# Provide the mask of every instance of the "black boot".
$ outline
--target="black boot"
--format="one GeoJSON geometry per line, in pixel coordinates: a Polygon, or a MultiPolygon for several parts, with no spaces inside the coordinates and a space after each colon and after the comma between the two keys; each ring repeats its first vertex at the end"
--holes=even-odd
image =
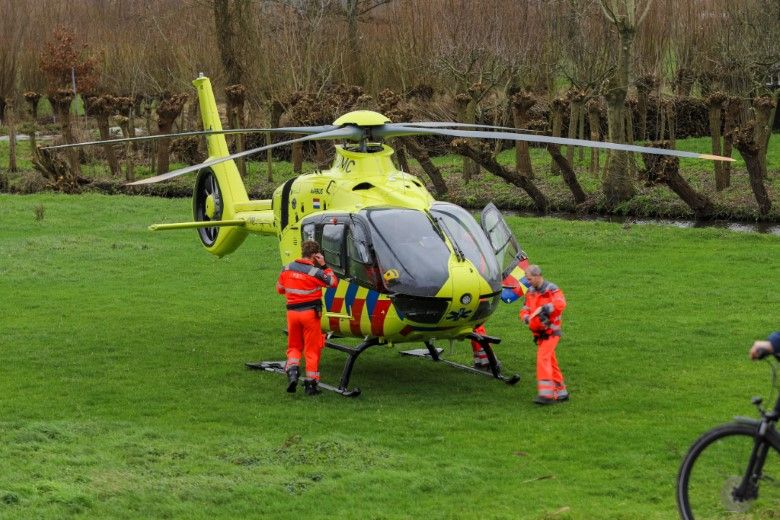
{"type": "Polygon", "coordinates": [[[316,395],[322,393],[318,386],[318,381],[311,379],[305,379],[304,381],[305,395],[316,395]]]}
{"type": "Polygon", "coordinates": [[[288,379],[288,383],[287,390],[288,393],[294,393],[296,390],[299,378],[299,370],[298,366],[290,366],[286,371],[288,379]]]}

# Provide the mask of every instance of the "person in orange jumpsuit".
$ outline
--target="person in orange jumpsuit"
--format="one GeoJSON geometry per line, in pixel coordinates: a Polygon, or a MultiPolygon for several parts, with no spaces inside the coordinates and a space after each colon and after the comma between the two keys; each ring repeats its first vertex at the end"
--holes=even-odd
{"type": "Polygon", "coordinates": [[[288,345],[285,369],[288,377],[287,392],[294,393],[298,385],[301,357],[305,355],[306,375],[304,381],[305,393],[310,396],[322,393],[318,386],[320,377],[318,367],[321,353],[324,346],[324,337],[321,329],[322,287],[335,287],[339,282],[332,270],[327,268],[319,246],[316,241],[308,240],[302,243],[302,257],[287,265],[282,269],[277,282],[277,293],[285,295],[287,304],[288,345]]]}
{"type": "Polygon", "coordinates": [[[536,265],[530,265],[525,272],[525,276],[531,285],[525,297],[525,301],[520,313],[520,318],[529,328],[537,345],[537,388],[538,394],[533,402],[543,405],[561,402],[569,399],[569,394],[564,383],[564,379],[557,362],[555,351],[561,336],[561,315],[566,306],[566,301],[563,292],[554,284],[543,278],[541,268],[536,265]]]}

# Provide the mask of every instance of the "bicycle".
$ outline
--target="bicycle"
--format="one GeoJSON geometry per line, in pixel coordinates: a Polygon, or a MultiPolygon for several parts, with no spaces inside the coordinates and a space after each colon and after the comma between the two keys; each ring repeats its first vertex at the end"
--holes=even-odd
{"type": "MultiPolygon", "coordinates": [[[[718,426],[705,433],[693,443],[682,462],[677,478],[676,497],[679,514],[685,520],[697,520],[713,518],[748,519],[780,518],[780,433],[775,429],[780,415],[780,391],[774,407],[770,412],[761,407],[763,399],[757,396],[752,399],[761,416],[761,420],[744,417],[735,417],[734,422],[718,426]],[[771,448],[777,453],[778,457],[769,456],[771,448]]],[[[770,362],[772,377],[772,387],[777,390],[777,368],[780,363],[776,360],[770,362]]]]}

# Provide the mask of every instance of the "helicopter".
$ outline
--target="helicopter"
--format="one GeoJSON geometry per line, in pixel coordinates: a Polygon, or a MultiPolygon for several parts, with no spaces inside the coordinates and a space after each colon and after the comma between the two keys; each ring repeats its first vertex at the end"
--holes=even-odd
{"type": "MultiPolygon", "coordinates": [[[[320,387],[352,398],[362,391],[348,386],[357,358],[371,346],[422,343],[425,348],[402,351],[402,355],[424,358],[515,385],[520,375],[505,376],[492,347],[501,339],[475,332],[496,310],[500,301],[510,302],[524,295],[530,285],[523,275],[530,261],[498,209],[491,202],[482,210],[479,224],[464,207],[434,199],[420,179],[395,167],[391,159],[394,150],[382,141],[391,137],[429,135],[482,138],[562,144],[718,160],[733,159],[691,152],[509,132],[507,128],[472,124],[435,122],[393,123],[380,113],[361,109],[340,116],[332,125],[262,129],[223,130],[210,80],[202,74],[192,82],[197,92],[204,130],[177,135],[205,135],[209,156],[205,162],[130,183],[136,185],[163,181],[189,172],[198,172],[193,194],[194,221],[151,225],[150,230],[196,229],[203,248],[220,258],[234,252],[250,233],[277,237],[282,266],[300,257],[302,241],[313,240],[319,244],[326,262],[338,278],[338,286],[324,290],[321,327],[326,337],[325,346],[348,355],[338,385],[320,383],[320,387]],[[336,145],[332,167],[293,177],[275,189],[270,200],[250,200],[234,160],[282,145],[326,139],[347,141],[336,145]],[[482,347],[488,358],[488,371],[445,359],[435,341],[473,340],[482,347]],[[225,134],[253,131],[298,134],[302,136],[230,155],[225,134]],[[355,348],[336,341],[340,338],[358,338],[360,342],[355,348]]],[[[284,361],[246,362],[248,368],[284,374],[284,361]]],[[[106,143],[98,141],[47,147],[51,149],[106,143]]],[[[147,136],[107,141],[111,143],[157,138],[161,136],[147,136]]]]}

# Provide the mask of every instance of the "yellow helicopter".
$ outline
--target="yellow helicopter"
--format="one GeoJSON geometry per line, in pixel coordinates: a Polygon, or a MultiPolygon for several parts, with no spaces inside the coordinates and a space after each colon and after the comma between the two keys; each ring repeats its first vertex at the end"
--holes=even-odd
{"type": "MultiPolygon", "coordinates": [[[[452,203],[436,201],[418,178],[396,169],[391,160],[393,149],[381,142],[383,138],[419,135],[441,135],[553,143],[720,160],[728,158],[681,151],[508,132],[500,127],[454,123],[392,123],[383,115],[370,111],[353,111],[338,118],[329,126],[268,129],[223,130],[209,79],[202,75],[192,82],[197,91],[204,130],[183,135],[206,135],[209,159],[202,163],[131,183],[148,184],[198,170],[193,197],[194,222],[150,225],[151,230],[196,229],[205,250],[220,257],[235,251],[250,233],[276,236],[282,265],[300,257],[302,241],[312,239],[319,243],[326,261],[340,279],[337,287],[324,290],[321,328],[327,335],[326,346],[348,354],[339,385],[319,385],[346,396],[357,396],[361,390],[348,387],[354,364],[362,352],[375,345],[421,342],[426,348],[401,352],[406,355],[422,357],[515,385],[520,375],[504,376],[491,346],[501,339],[474,332],[496,309],[500,299],[508,302],[524,295],[528,285],[523,276],[529,260],[496,207],[491,203],[482,212],[479,225],[468,211],[452,203]],[[319,139],[341,139],[352,143],[337,145],[332,168],[291,178],[276,189],[271,200],[250,200],[233,159],[276,147],[319,139]],[[473,340],[487,353],[489,372],[447,360],[433,343],[437,340],[473,340]],[[270,131],[304,136],[230,155],[224,134],[231,132],[270,131]],[[338,337],[354,337],[362,340],[355,348],[335,342],[338,337]]],[[[284,374],[284,361],[260,361],[246,366],[284,374]]],[[[111,141],[116,142],[156,138],[149,136],[111,141]]]]}

